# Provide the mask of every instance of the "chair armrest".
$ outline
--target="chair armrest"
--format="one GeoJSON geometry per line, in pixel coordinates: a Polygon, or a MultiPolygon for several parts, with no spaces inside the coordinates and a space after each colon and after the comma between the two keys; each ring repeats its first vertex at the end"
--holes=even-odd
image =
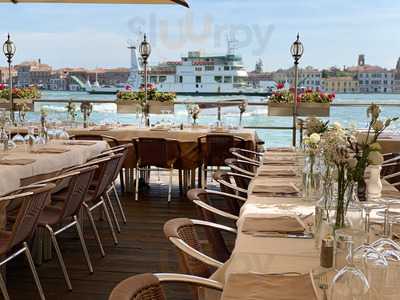
{"type": "Polygon", "coordinates": [[[398,162],[400,162],[400,156],[395,156],[397,157],[394,157],[390,159],[384,161],[382,166],[385,166],[391,163],[398,162]]]}
{"type": "Polygon", "coordinates": [[[252,172],[245,170],[235,165],[231,164],[227,165],[232,169],[241,173],[243,173],[243,174],[254,178],[256,174],[252,172]]]}
{"type": "Polygon", "coordinates": [[[232,152],[232,155],[244,161],[251,162],[249,163],[257,164],[259,166],[262,164],[259,161],[255,160],[252,159],[240,154],[236,152],[232,152]]]}
{"type": "Polygon", "coordinates": [[[209,211],[217,215],[236,221],[239,219],[238,217],[234,215],[218,209],[200,200],[194,200],[193,203],[194,203],[200,207],[209,211]]]}
{"type": "Polygon", "coordinates": [[[247,195],[248,191],[235,185],[228,182],[224,180],[220,179],[219,180],[215,180],[222,185],[223,185],[238,192],[245,193],[246,193],[247,195]]]}
{"type": "Polygon", "coordinates": [[[217,268],[221,267],[224,264],[202,253],[190,246],[181,239],[179,238],[173,237],[169,237],[169,240],[179,249],[185,253],[198,260],[210,266],[217,268]]]}
{"type": "Polygon", "coordinates": [[[154,273],[156,274],[152,274],[157,277],[160,282],[180,282],[198,285],[222,291],[223,287],[223,284],[217,281],[201,277],[199,277],[191,275],[182,274],[162,273],[154,273]]]}
{"type": "Polygon", "coordinates": [[[391,174],[383,177],[383,179],[388,179],[393,178],[399,176],[400,176],[400,172],[396,172],[396,173],[391,174]]]}
{"type": "Polygon", "coordinates": [[[230,176],[235,177],[239,177],[247,179],[252,180],[254,177],[238,173],[230,172],[226,173],[230,176]]]}
{"type": "Polygon", "coordinates": [[[223,230],[230,233],[237,234],[237,230],[233,228],[223,225],[206,221],[202,220],[199,220],[191,219],[191,222],[195,225],[203,226],[207,227],[211,227],[217,229],[223,230]]]}
{"type": "Polygon", "coordinates": [[[247,199],[237,195],[226,193],[218,191],[210,190],[205,190],[206,193],[209,194],[217,195],[225,197],[228,197],[245,202],[247,201],[247,199]]]}

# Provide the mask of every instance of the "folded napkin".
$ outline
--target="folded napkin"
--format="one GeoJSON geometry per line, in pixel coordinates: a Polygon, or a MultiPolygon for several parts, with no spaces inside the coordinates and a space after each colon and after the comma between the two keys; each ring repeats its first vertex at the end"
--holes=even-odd
{"type": "Polygon", "coordinates": [[[31,159],[24,159],[20,158],[22,159],[1,159],[0,161],[0,165],[28,165],[33,163],[37,160],[31,159]]]}
{"type": "Polygon", "coordinates": [[[69,149],[57,148],[41,148],[37,149],[31,150],[31,153],[42,154],[46,153],[49,154],[57,154],[64,153],[70,151],[69,149]]]}
{"type": "Polygon", "coordinates": [[[300,194],[300,190],[292,183],[276,182],[271,182],[269,183],[258,183],[260,184],[255,183],[252,190],[252,193],[261,193],[266,195],[264,196],[271,196],[271,197],[275,196],[296,195],[300,194]]]}
{"type": "Polygon", "coordinates": [[[94,145],[97,143],[95,142],[87,141],[83,141],[77,140],[79,141],[74,140],[72,141],[68,141],[63,144],[66,145],[71,145],[88,146],[94,145]]]}
{"type": "Polygon", "coordinates": [[[310,274],[297,275],[281,274],[283,275],[254,274],[250,273],[246,274],[236,273],[238,274],[231,274],[225,284],[221,299],[224,300],[317,300],[318,298],[313,280],[310,274]]]}
{"type": "Polygon", "coordinates": [[[263,167],[259,168],[258,174],[259,176],[278,177],[292,177],[297,175],[295,170],[291,168],[286,168],[270,166],[270,167],[265,168],[263,167]]]}
{"type": "Polygon", "coordinates": [[[266,165],[295,165],[296,161],[296,158],[292,156],[286,157],[288,156],[267,156],[263,158],[263,164],[266,165]]]}
{"type": "Polygon", "coordinates": [[[251,233],[264,232],[285,234],[289,234],[304,233],[305,229],[304,224],[298,217],[294,215],[290,216],[286,215],[274,215],[263,215],[263,217],[245,217],[242,228],[242,232],[251,233]]]}

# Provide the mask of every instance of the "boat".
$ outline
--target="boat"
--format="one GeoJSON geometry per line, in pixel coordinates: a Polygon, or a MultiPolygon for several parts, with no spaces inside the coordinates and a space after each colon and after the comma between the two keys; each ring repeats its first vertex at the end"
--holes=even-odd
{"type": "Polygon", "coordinates": [[[158,90],[164,92],[173,92],[179,95],[198,96],[222,96],[226,95],[233,96],[237,95],[250,96],[267,96],[271,94],[271,88],[256,88],[250,83],[248,73],[243,65],[242,58],[235,53],[234,41],[228,41],[228,52],[224,55],[218,55],[204,56],[198,51],[190,51],[187,56],[183,57],[177,62],[167,62],[151,68],[149,72],[149,82],[155,85],[158,90]]]}

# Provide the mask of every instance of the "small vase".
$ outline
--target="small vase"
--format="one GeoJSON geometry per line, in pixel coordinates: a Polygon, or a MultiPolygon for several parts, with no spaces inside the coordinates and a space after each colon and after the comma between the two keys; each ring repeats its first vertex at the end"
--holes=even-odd
{"type": "Polygon", "coordinates": [[[306,201],[315,202],[320,198],[321,190],[320,192],[321,180],[321,161],[319,156],[314,154],[309,154],[305,159],[305,171],[303,176],[304,193],[304,197],[306,201]]]}
{"type": "Polygon", "coordinates": [[[380,177],[381,173],[382,166],[380,165],[372,165],[368,166],[366,171],[367,175],[366,184],[367,196],[369,200],[373,199],[377,199],[381,197],[382,188],[381,175],[380,177]]]}

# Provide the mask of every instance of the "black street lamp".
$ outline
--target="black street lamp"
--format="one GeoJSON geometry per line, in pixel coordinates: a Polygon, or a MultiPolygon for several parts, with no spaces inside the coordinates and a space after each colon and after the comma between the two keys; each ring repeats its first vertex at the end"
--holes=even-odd
{"type": "Polygon", "coordinates": [[[304,48],[302,43],[300,42],[299,38],[299,34],[297,34],[297,38],[293,44],[292,45],[290,49],[291,54],[294,60],[294,92],[293,113],[293,127],[292,142],[293,146],[296,146],[296,142],[297,122],[297,108],[298,86],[298,67],[299,61],[302,56],[304,52],[304,48]]]}
{"type": "Polygon", "coordinates": [[[8,38],[7,39],[3,45],[3,52],[7,59],[8,64],[9,84],[9,88],[10,114],[12,123],[14,123],[15,119],[14,112],[14,105],[13,101],[12,90],[13,80],[11,72],[11,67],[12,59],[16,51],[16,49],[15,45],[10,39],[10,34],[8,34],[8,38]]]}
{"type": "Polygon", "coordinates": [[[139,50],[142,60],[144,68],[144,81],[145,101],[144,111],[145,117],[145,124],[146,126],[150,126],[149,113],[149,105],[147,100],[147,96],[148,74],[147,75],[148,70],[147,69],[148,59],[151,53],[151,46],[147,40],[146,33],[142,42],[140,45],[139,50]]]}

